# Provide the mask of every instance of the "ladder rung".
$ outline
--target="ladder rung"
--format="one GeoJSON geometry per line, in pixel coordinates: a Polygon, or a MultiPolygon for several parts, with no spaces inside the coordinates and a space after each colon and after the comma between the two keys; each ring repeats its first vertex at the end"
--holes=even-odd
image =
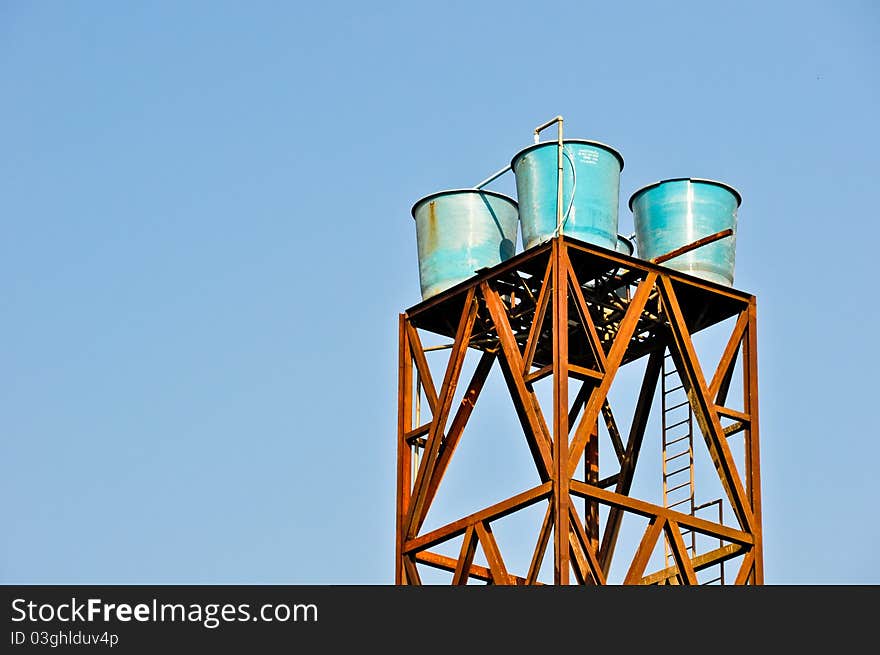
{"type": "Polygon", "coordinates": [[[699,510],[715,505],[720,505],[721,501],[720,498],[712,501],[709,501],[696,506],[694,511],[699,510]]]}
{"type": "Polygon", "coordinates": [[[666,474],[665,477],[668,478],[679,473],[690,469],[690,465],[689,464],[672,472],[666,474]]]}
{"type": "MultiPolygon", "coordinates": [[[[666,503],[672,503],[664,505],[664,507],[671,509],[689,502],[692,501],[692,496],[689,496],[673,502],[673,499],[668,497],[665,500],[666,503]]],[[[683,507],[676,510],[680,512],[687,514],[689,513],[687,507],[683,507]]]]}
{"type": "Polygon", "coordinates": [[[689,404],[690,402],[691,401],[687,400],[683,402],[670,407],[665,407],[664,411],[668,412],[689,404]]]}
{"type": "Polygon", "coordinates": [[[669,425],[665,426],[665,430],[669,430],[689,422],[691,418],[687,418],[676,423],[669,425]]]}
{"type": "Polygon", "coordinates": [[[690,450],[686,450],[664,459],[665,462],[669,462],[682,456],[690,453],[690,450]]]}
{"type": "Polygon", "coordinates": [[[665,442],[665,445],[669,446],[674,444],[685,439],[691,438],[692,434],[688,433],[672,441],[665,442]]]}
{"type": "Polygon", "coordinates": [[[684,388],[684,385],[680,385],[664,391],[667,395],[673,392],[684,388]]]}
{"type": "MultiPolygon", "coordinates": [[[[688,482],[680,484],[666,491],[667,494],[675,491],[679,489],[690,485],[690,481],[688,481],[688,482]]],[[[691,498],[689,498],[685,500],[689,500],[691,498]]],[[[683,502],[685,501],[680,501],[683,502]]]]}

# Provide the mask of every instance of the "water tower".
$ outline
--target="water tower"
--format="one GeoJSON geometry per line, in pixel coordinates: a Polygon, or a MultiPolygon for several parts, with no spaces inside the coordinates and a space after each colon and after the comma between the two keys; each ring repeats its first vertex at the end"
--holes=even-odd
{"type": "MultiPolygon", "coordinates": [[[[618,232],[618,183],[624,160],[615,149],[597,141],[563,138],[561,116],[534,129],[534,142],[514,155],[509,165],[477,186],[428,194],[413,206],[423,298],[399,315],[397,477],[395,584],[555,584],[763,584],[755,296],[733,287],[733,261],[739,193],[727,184],[704,178],[672,178],[645,186],[630,197],[636,254],[618,232]],[[489,393],[505,395],[516,430],[494,436],[498,455],[508,448],[524,448],[533,471],[521,483],[504,477],[508,490],[469,512],[426,527],[426,518],[443,498],[444,485],[469,439],[481,440],[491,422],[469,429],[489,393]],[[502,540],[499,527],[521,512],[533,518],[534,525],[502,540]],[[510,170],[516,177],[516,197],[485,189],[488,184],[510,170]],[[555,124],[558,138],[541,143],[539,133],[555,124]],[[493,374],[500,383],[490,390],[487,382],[493,374]],[[515,253],[518,231],[524,248],[515,253]]],[[[490,484],[499,471],[470,472],[490,484]]],[[[467,477],[458,476],[455,481],[465,494],[467,477]]]]}

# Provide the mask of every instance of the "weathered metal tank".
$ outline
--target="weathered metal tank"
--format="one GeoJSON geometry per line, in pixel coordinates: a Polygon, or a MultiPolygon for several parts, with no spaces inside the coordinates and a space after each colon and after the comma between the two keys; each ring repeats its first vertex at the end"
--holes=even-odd
{"type": "MultiPolygon", "coordinates": [[[[563,139],[563,216],[562,231],[564,235],[615,250],[617,239],[620,174],[624,165],[623,157],[610,146],[594,141],[578,139],[563,139]]],[[[523,248],[528,249],[548,240],[557,234],[558,141],[548,141],[531,145],[519,151],[511,160],[511,167],[515,175],[523,248]]]]}
{"type": "Polygon", "coordinates": [[[430,194],[417,201],[411,211],[416,227],[419,273],[422,298],[427,299],[474,275],[477,270],[495,265],[509,258],[515,253],[518,225],[518,202],[507,195],[483,189],[451,189],[430,194]]]}
{"type": "Polygon", "coordinates": [[[671,178],[645,186],[633,193],[629,200],[629,207],[633,213],[639,257],[648,260],[655,258],[723,230],[732,229],[732,234],[663,262],[664,266],[727,286],[732,286],[734,277],[737,213],[742,200],[740,193],[730,185],[718,181],[699,178],[671,178]]]}

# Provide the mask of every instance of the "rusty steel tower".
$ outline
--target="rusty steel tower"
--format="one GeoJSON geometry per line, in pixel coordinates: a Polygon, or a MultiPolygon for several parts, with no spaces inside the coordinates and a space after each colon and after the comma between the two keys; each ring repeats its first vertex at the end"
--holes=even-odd
{"type": "Polygon", "coordinates": [[[515,255],[407,309],[399,315],[398,409],[395,582],[406,585],[433,584],[426,578],[440,573],[453,584],[533,585],[538,584],[763,584],[755,296],[664,266],[669,257],[645,260],[563,235],[515,255]],[[502,448],[525,448],[535,467],[516,492],[431,528],[425,518],[442,499],[448,472],[461,463],[454,457],[468,439],[480,439],[486,428],[468,429],[489,392],[510,396],[514,430],[501,435],[502,448]],[[529,510],[535,526],[504,542],[495,528],[512,516],[529,510]],[[618,406],[610,391],[627,371],[636,371],[628,407],[618,406]],[[717,357],[701,353],[699,335],[721,329],[717,357]],[[511,548],[527,548],[529,564],[515,567],[506,553],[511,548]],[[495,390],[485,383],[497,368],[503,380],[495,390]],[[717,497],[704,501],[696,490],[708,487],[717,497]],[[477,360],[472,372],[464,374],[467,357],[477,360]]]}

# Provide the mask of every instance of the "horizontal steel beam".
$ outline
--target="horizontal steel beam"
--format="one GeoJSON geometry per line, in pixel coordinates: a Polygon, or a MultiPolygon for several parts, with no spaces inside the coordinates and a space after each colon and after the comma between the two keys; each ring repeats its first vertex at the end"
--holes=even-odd
{"type": "Polygon", "coordinates": [[[747,533],[716,523],[627,496],[613,492],[576,480],[572,480],[570,485],[571,493],[584,498],[591,498],[609,506],[616,507],[650,518],[657,517],[670,520],[704,534],[715,537],[726,539],[733,542],[749,546],[753,544],[753,536],[747,533]]]}
{"type": "MultiPolygon", "coordinates": [[[[652,272],[665,274],[675,281],[720,295],[747,305],[754,296],[748,293],[675,270],[665,266],[622,254],[608,249],[567,236],[561,236],[567,246],[573,250],[591,255],[610,264],[625,268],[645,274],[652,272]]],[[[481,270],[473,276],[442,292],[407,309],[405,314],[412,319],[451,298],[458,296],[472,286],[478,286],[481,282],[495,279],[502,275],[523,267],[523,265],[548,255],[552,244],[552,240],[522,252],[503,262],[481,270]]]]}
{"type": "MultiPolygon", "coordinates": [[[[695,571],[699,571],[733,558],[743,553],[747,547],[737,544],[729,544],[690,559],[691,563],[695,571]]],[[[669,567],[662,570],[643,577],[639,584],[646,585],[658,584],[678,575],[678,567],[669,567]]]]}
{"type": "MultiPolygon", "coordinates": [[[[442,570],[455,572],[458,564],[458,559],[427,551],[423,551],[415,554],[415,558],[417,562],[442,570]]],[[[491,581],[491,574],[489,568],[474,564],[471,564],[468,574],[469,577],[487,582],[491,581]]],[[[515,575],[510,575],[509,577],[512,584],[523,585],[527,584],[526,579],[515,575]]],[[[534,585],[541,585],[544,583],[535,582],[534,585]]]]}
{"type": "Polygon", "coordinates": [[[464,533],[468,526],[481,522],[490,522],[529,506],[549,497],[552,492],[552,482],[548,482],[516,495],[508,499],[477,512],[416,538],[408,540],[404,545],[403,552],[409,554],[424,550],[464,533]]]}

